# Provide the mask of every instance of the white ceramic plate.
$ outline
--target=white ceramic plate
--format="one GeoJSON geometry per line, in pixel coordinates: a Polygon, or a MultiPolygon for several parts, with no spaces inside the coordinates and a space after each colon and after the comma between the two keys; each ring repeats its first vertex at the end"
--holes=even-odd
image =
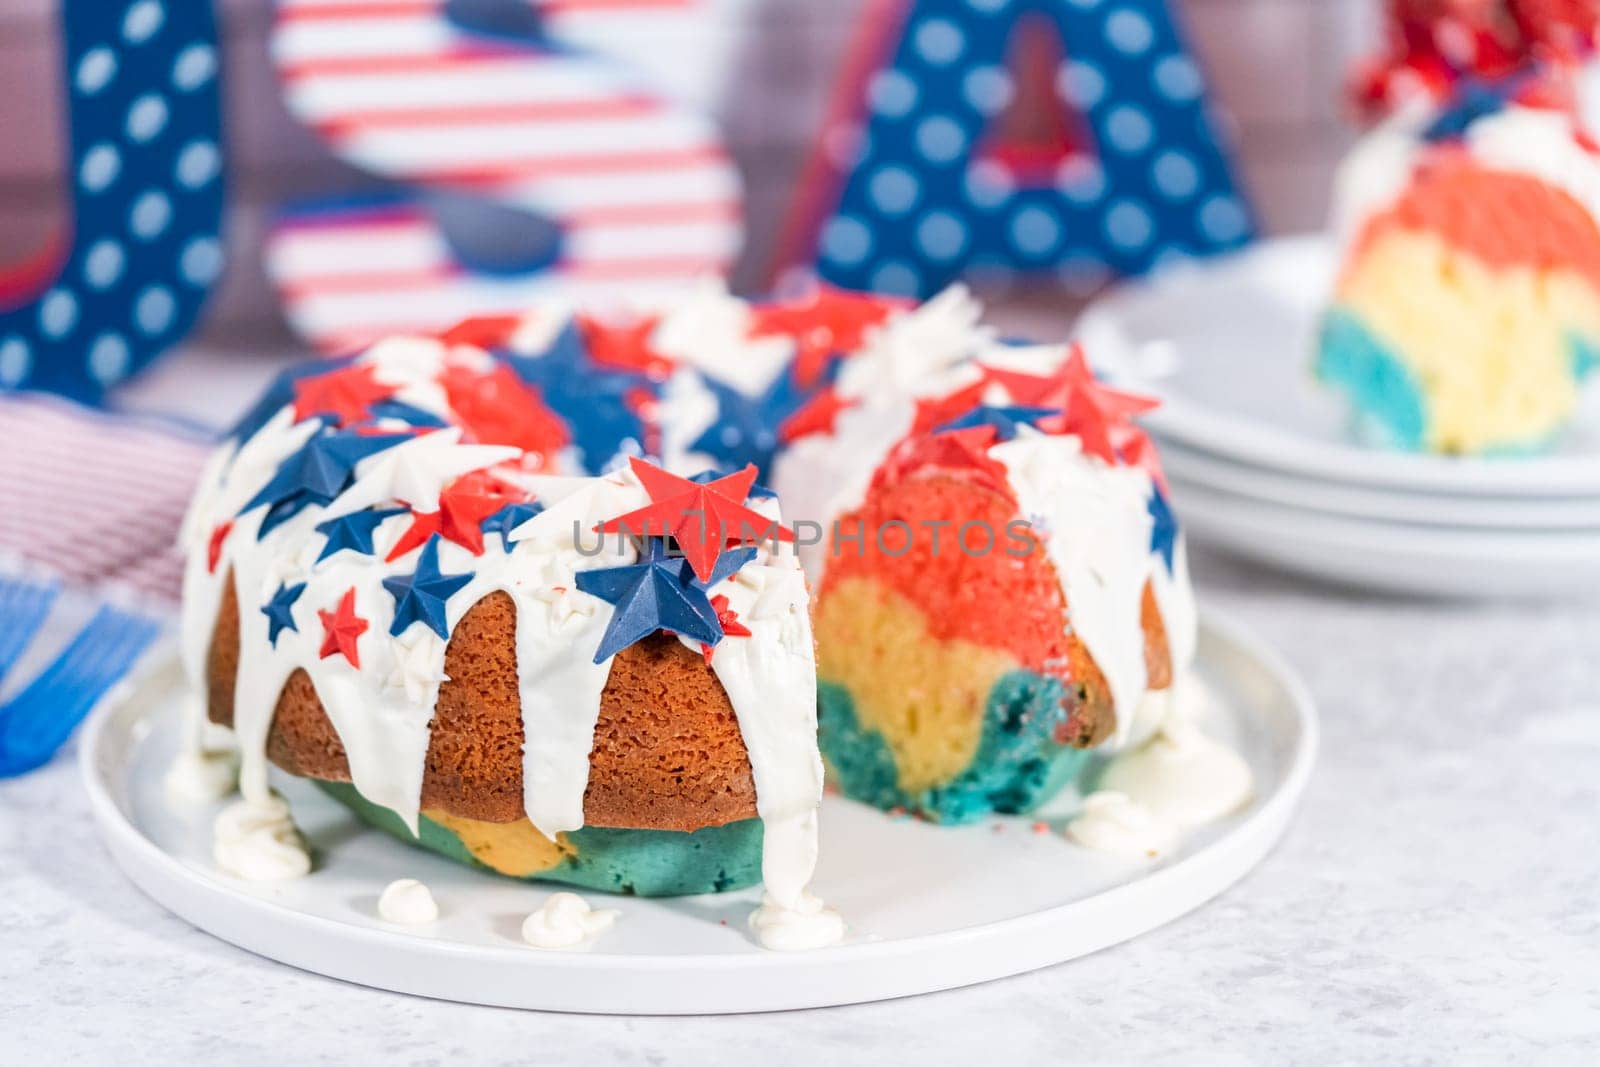
{"type": "Polygon", "coordinates": [[[1098,363],[1113,374],[1130,376],[1167,402],[1147,420],[1159,437],[1202,451],[1303,476],[1424,493],[1600,498],[1600,389],[1588,390],[1585,411],[1550,456],[1486,460],[1385,452],[1358,447],[1347,437],[1348,411],[1340,395],[1316,382],[1311,371],[1317,322],[1331,290],[1335,254],[1322,236],[1271,240],[1238,254],[1161,272],[1149,280],[1118,287],[1084,313],[1075,331],[1098,363]]]}
{"type": "Polygon", "coordinates": [[[1174,502],[1189,531],[1195,537],[1299,573],[1342,584],[1373,587],[1392,592],[1448,597],[1589,597],[1600,595],[1600,533],[1565,534],[1540,531],[1457,530],[1342,517],[1272,503],[1187,482],[1173,481],[1174,502]]]}
{"type": "Polygon", "coordinates": [[[211,810],[174,811],[163,797],[161,780],[175,747],[182,688],[174,669],[158,670],[126,700],[100,709],[87,727],[80,760],[95,817],[116,861],[144,891],[187,921],[255,953],[339,979],[430,997],[513,1007],[604,1013],[724,1013],[816,1007],[899,997],[980,982],[1061,962],[1133,938],[1199,906],[1250,871],[1279,838],[1309,775],[1317,742],[1315,711],[1301,683],[1274,654],[1234,628],[1209,620],[1203,631],[1198,671],[1211,699],[1205,729],[1242,750],[1256,774],[1257,795],[1248,808],[1223,823],[1191,835],[1170,858],[1154,863],[1092,853],[1016,818],[951,830],[893,817],[832,797],[824,804],[821,864],[814,888],[850,920],[852,935],[841,947],[783,955],[756,948],[744,927],[757,891],[669,900],[586,896],[623,912],[616,926],[583,952],[539,952],[520,942],[520,922],[550,891],[468,869],[362,828],[350,814],[304,782],[279,781],[314,849],[317,868],[306,879],[264,887],[220,875],[209,857],[211,810]],[[418,877],[431,886],[443,912],[437,923],[421,929],[390,926],[375,918],[376,897],[389,880],[418,877]]]}
{"type": "Polygon", "coordinates": [[[1169,441],[1161,447],[1162,463],[1170,479],[1177,484],[1192,484],[1278,504],[1345,517],[1464,530],[1535,531],[1585,533],[1600,540],[1600,498],[1520,498],[1478,495],[1453,496],[1376,488],[1295,475],[1200,451],[1169,441]]]}

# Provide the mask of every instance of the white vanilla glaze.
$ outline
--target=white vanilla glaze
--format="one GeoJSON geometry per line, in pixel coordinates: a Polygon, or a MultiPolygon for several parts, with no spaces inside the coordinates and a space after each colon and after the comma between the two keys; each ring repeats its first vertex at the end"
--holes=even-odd
{"type": "Polygon", "coordinates": [[[769,892],[764,898],[762,906],[750,914],[749,922],[763,947],[778,951],[804,951],[827,947],[839,943],[846,934],[846,925],[840,914],[807,891],[797,900],[787,905],[780,903],[769,892]]]}
{"type": "Polygon", "coordinates": [[[1125,793],[1101,789],[1083,798],[1079,814],[1068,823],[1064,834],[1072,841],[1095,850],[1130,856],[1155,856],[1168,852],[1176,842],[1177,830],[1170,822],[1160,819],[1125,793]]]}
{"type": "Polygon", "coordinates": [[[1228,747],[1205,735],[1192,721],[1182,714],[1169,717],[1155,737],[1139,748],[1119,754],[1111,760],[1098,779],[1099,788],[1122,793],[1160,820],[1178,828],[1197,827],[1224,817],[1239,809],[1251,798],[1252,774],[1244,760],[1228,747]]]}
{"type": "MultiPolygon", "coordinates": [[[[548,837],[581,828],[594,730],[611,661],[593,662],[613,607],[575,588],[578,571],[633,563],[637,552],[625,537],[589,532],[605,521],[650,503],[636,476],[626,470],[599,477],[564,477],[540,470],[513,448],[462,444],[458,428],[430,431],[359,462],[353,484],[326,508],[310,507],[257,538],[267,508],[237,513],[312,434],[315,422],[295,424],[285,408],[248,442],[225,445],[214,458],[184,526],[188,550],[182,630],[183,660],[196,691],[204,692],[207,654],[226,577],[232,571],[239,600],[241,655],[233,709],[244,806],[219,824],[218,853],[234,854],[241,813],[270,805],[287,827],[287,808],[268,791],[265,746],[278,696],[295,669],[306,669],[348,756],[353,786],[365,799],[392,810],[416,833],[430,722],[444,672],[446,642],[422,625],[391,637],[395,602],[382,580],[415,570],[416,552],[389,564],[383,559],[412,522],[410,514],[392,516],[375,529],[373,555],[344,551],[317,561],[325,539],[313,527],[338,516],[403,500],[419,511],[436,510],[441,490],[459,475],[492,467],[496,476],[525,486],[546,509],[510,532],[510,552],[492,532],[480,557],[449,541],[438,542],[439,568],[446,574],[472,577],[445,605],[449,632],[483,596],[504,591],[516,605],[516,652],[524,731],[524,804],[532,824],[548,837]],[[318,609],[331,610],[349,588],[368,628],[357,640],[360,670],[339,655],[322,658],[318,609]],[[307,583],[290,610],[297,629],[282,629],[274,647],[262,608],[282,584],[307,583]],[[207,560],[211,531],[229,520],[234,523],[214,570],[207,560]]],[[[711,661],[733,704],[753,767],[758,813],[766,825],[763,866],[774,899],[798,904],[814,867],[822,774],[816,742],[815,684],[805,582],[793,550],[762,547],[757,557],[710,592],[725,595],[753,634],[723,638],[711,661]]],[[[376,366],[378,379],[400,388],[397,399],[449,419],[447,400],[433,378],[448,361],[483,367],[487,354],[421,338],[384,341],[359,359],[376,366]]],[[[239,875],[283,877],[292,865],[245,861],[228,864],[239,875]]],[[[198,743],[205,711],[195,702],[189,735],[198,743]]],[[[777,521],[776,503],[760,499],[751,505],[777,521]]]]}
{"type": "Polygon", "coordinates": [[[401,925],[420,925],[436,921],[439,916],[439,908],[428,886],[416,879],[404,878],[393,881],[385,887],[378,900],[378,914],[384,921],[401,925]]]}
{"type": "Polygon", "coordinates": [[[169,802],[180,805],[198,805],[216,802],[231,794],[237,787],[239,763],[237,753],[229,749],[219,750],[202,748],[185,745],[181,748],[163,781],[164,793],[169,802]]]}
{"type": "Polygon", "coordinates": [[[288,804],[276,794],[269,793],[262,799],[244,798],[225,808],[215,819],[213,834],[213,856],[219,867],[228,873],[249,881],[277,881],[300,877],[310,872],[311,864],[309,853],[290,816],[288,804]]]}
{"type": "Polygon", "coordinates": [[[572,892],[558,892],[551,895],[540,909],[531,913],[525,920],[521,928],[522,937],[526,943],[535,948],[549,950],[575,947],[591,939],[614,925],[620,913],[614,909],[593,909],[584,898],[572,892]]]}

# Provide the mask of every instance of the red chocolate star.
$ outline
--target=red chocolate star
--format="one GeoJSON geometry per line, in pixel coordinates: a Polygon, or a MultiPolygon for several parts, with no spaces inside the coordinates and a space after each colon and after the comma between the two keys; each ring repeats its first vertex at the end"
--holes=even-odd
{"type": "Polygon", "coordinates": [[[838,416],[841,412],[857,405],[859,400],[841,398],[836,389],[829,385],[808,400],[779,426],[779,438],[782,443],[787,444],[806,436],[821,433],[833,433],[838,416]]]}
{"type": "Polygon", "coordinates": [[[1018,404],[1062,408],[1061,417],[1041,421],[1040,426],[1048,432],[1077,435],[1082,442],[1085,452],[1112,464],[1119,462],[1115,438],[1133,428],[1130,420],[1159,406],[1157,400],[1106,386],[1094,376],[1080,346],[1074,345],[1066,361],[1052,375],[1040,376],[991,367],[985,369],[985,381],[1001,384],[1018,404]]]}
{"type": "MultiPolygon", "coordinates": [[[[718,594],[710,599],[711,605],[723,630],[725,636],[752,637],[752,631],[745,626],[731,607],[729,599],[726,595],[718,594]]],[[[707,666],[711,664],[715,646],[710,644],[702,643],[701,647],[707,666]]]]}
{"type": "Polygon", "coordinates": [[[697,577],[708,582],[723,548],[769,537],[786,541],[793,540],[793,532],[744,505],[758,472],[753,463],[740,472],[704,484],[673,475],[643,460],[632,458],[629,463],[650,497],[652,504],[608,521],[599,528],[604,533],[623,532],[647,536],[672,536],[697,577]]]}
{"type": "Polygon", "coordinates": [[[1168,488],[1158,452],[1152,440],[1143,430],[1129,423],[1114,428],[1111,436],[1113,446],[1123,462],[1128,465],[1145,471],[1165,494],[1168,488]]]}
{"type": "Polygon", "coordinates": [[[988,382],[979,381],[943,396],[917,399],[912,434],[918,435],[930,432],[940,426],[960,418],[982,403],[988,382]]]}
{"type": "Polygon", "coordinates": [[[983,425],[923,436],[911,436],[896,446],[874,476],[874,488],[893,484],[903,480],[915,471],[932,468],[963,476],[974,482],[1003,493],[1007,492],[1007,474],[1003,465],[989,456],[988,449],[998,439],[995,426],[983,425]]]}
{"type": "Polygon", "coordinates": [[[215,573],[220,559],[224,542],[229,535],[233,527],[233,521],[228,521],[217,526],[210,535],[208,546],[208,573],[215,573]]]}
{"type": "Polygon", "coordinates": [[[525,494],[486,471],[479,470],[459,477],[440,493],[438,510],[431,512],[415,512],[411,526],[404,532],[386,558],[390,563],[426,543],[435,533],[479,556],[484,552],[483,521],[506,505],[528,499],[525,494]]]}
{"type": "Polygon", "coordinates": [[[324,629],[324,636],[319,655],[324,659],[341,653],[353,667],[359,668],[358,638],[368,629],[369,622],[355,615],[355,591],[353,587],[345,592],[334,611],[318,610],[318,616],[324,629]]]}
{"type": "Polygon", "coordinates": [[[498,363],[488,374],[469,366],[457,364],[446,368],[439,379],[451,406],[464,430],[464,440],[470,443],[509,445],[548,459],[569,442],[570,438],[563,420],[546,406],[537,390],[523,382],[509,366],[498,363]]]}
{"type": "Polygon", "coordinates": [[[792,367],[797,384],[809,389],[821,380],[834,356],[854,351],[862,345],[867,330],[881,324],[896,310],[908,306],[906,302],[868,294],[863,294],[822,286],[805,300],[759,308],[754,311],[750,337],[790,336],[796,344],[796,354],[792,367]]]}
{"type": "Polygon", "coordinates": [[[439,336],[446,345],[467,345],[485,349],[504,348],[521,323],[521,317],[514,315],[475,316],[463,320],[439,336]]]}
{"type": "Polygon", "coordinates": [[[301,421],[316,415],[333,416],[341,428],[369,419],[371,405],[394,395],[397,388],[377,382],[375,366],[358,364],[323,374],[297,380],[294,384],[294,409],[296,421],[301,421]]]}
{"type": "Polygon", "coordinates": [[[666,379],[675,368],[674,360],[651,347],[651,338],[659,322],[659,316],[649,316],[627,325],[608,323],[586,315],[578,315],[577,322],[593,360],[606,367],[634,372],[658,380],[666,379]]]}

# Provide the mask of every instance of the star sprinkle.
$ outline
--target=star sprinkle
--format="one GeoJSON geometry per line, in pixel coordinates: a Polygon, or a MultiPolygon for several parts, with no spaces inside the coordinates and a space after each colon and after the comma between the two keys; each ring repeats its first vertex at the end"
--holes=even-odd
{"type": "Polygon", "coordinates": [[[675,368],[674,361],[651,346],[651,338],[659,322],[659,316],[648,316],[630,324],[608,323],[589,316],[579,315],[576,321],[587,345],[590,358],[602,366],[615,370],[631,371],[659,381],[669,377],[675,368]]]}
{"type": "Polygon", "coordinates": [[[418,706],[427,705],[438,684],[452,680],[443,670],[444,642],[431,632],[424,630],[393,642],[395,665],[385,680],[385,687],[403,692],[408,702],[418,706]]]}
{"type": "Polygon", "coordinates": [[[946,432],[984,426],[994,427],[998,441],[1010,441],[1016,437],[1020,426],[1024,425],[1036,427],[1040,420],[1060,415],[1060,410],[1046,407],[979,405],[961,417],[938,428],[935,432],[946,432]]]}
{"type": "Polygon", "coordinates": [[[511,535],[515,529],[544,511],[543,505],[534,501],[509,503],[482,521],[480,528],[485,534],[497,533],[501,536],[503,550],[508,553],[512,550],[511,535]]]}
{"type": "Polygon", "coordinates": [[[978,381],[946,395],[915,399],[916,411],[911,432],[915,435],[920,435],[960,417],[982,403],[989,385],[984,381],[978,381]]]}
{"type": "Polygon", "coordinates": [[[660,629],[678,634],[703,644],[715,645],[724,635],[716,613],[703,588],[695,582],[685,559],[669,555],[663,542],[654,538],[647,543],[645,557],[637,564],[578,572],[575,581],[578,589],[613,605],[615,610],[600,643],[594,662],[601,663],[660,629]]]}
{"type": "Polygon", "coordinates": [[[382,585],[396,600],[395,617],[390,629],[391,636],[399,636],[414,624],[421,622],[441,638],[448,638],[446,605],[450,597],[472,581],[471,574],[445,575],[438,569],[439,538],[429,538],[418,559],[417,568],[411,575],[385,578],[382,585]]]}
{"type": "Polygon", "coordinates": [[[717,403],[717,417],[690,445],[691,450],[707,455],[720,464],[730,466],[754,464],[760,469],[768,469],[780,441],[775,427],[799,404],[799,399],[788,396],[788,375],[780,375],[766,394],[753,397],[708,376],[702,380],[717,403]]]}
{"type": "MultiPolygon", "coordinates": [[[[752,637],[752,631],[742,623],[735,611],[731,608],[729,598],[724,595],[718,595],[711,598],[710,603],[724,636],[752,637]]],[[[701,643],[701,649],[707,666],[711,665],[716,644],[701,643]]]]}
{"type": "Polygon", "coordinates": [[[318,616],[324,630],[324,637],[320,650],[320,656],[325,659],[335,655],[343,655],[350,665],[359,669],[358,639],[369,628],[369,622],[355,615],[355,590],[353,586],[344,593],[334,611],[318,610],[318,616]]]}
{"type": "Polygon", "coordinates": [[[1499,112],[1505,108],[1521,87],[1519,79],[1508,79],[1492,83],[1478,78],[1468,77],[1456,86],[1445,108],[1423,133],[1423,138],[1430,143],[1458,140],[1464,137],[1468,128],[1479,120],[1499,112]]]}
{"type": "Polygon", "coordinates": [[[220,561],[224,544],[234,525],[232,521],[227,521],[216,526],[209,537],[207,553],[208,573],[214,574],[220,561]]]}
{"type": "Polygon", "coordinates": [[[363,460],[412,438],[407,434],[385,434],[365,435],[355,432],[340,432],[315,435],[298,451],[285,460],[271,479],[241,510],[241,515],[263,505],[271,506],[260,526],[258,539],[309,505],[329,503],[353,482],[355,468],[363,460]]]}
{"type": "Polygon", "coordinates": [[[302,582],[292,585],[280,585],[278,589],[260,610],[267,617],[269,624],[269,641],[275,649],[279,634],[285,629],[298,632],[298,628],[293,618],[291,609],[306,588],[306,583],[302,582]]]}
{"type": "Polygon", "coordinates": [[[439,431],[403,438],[406,443],[373,461],[351,489],[364,495],[364,499],[372,501],[396,499],[417,510],[434,511],[438,509],[440,492],[461,475],[519,459],[522,453],[514,447],[497,445],[477,445],[462,443],[460,428],[450,427],[439,431]]]}
{"type": "Polygon", "coordinates": [[[297,423],[317,415],[330,418],[341,428],[368,420],[373,403],[392,397],[398,389],[376,380],[377,368],[370,364],[358,364],[295,380],[293,384],[293,407],[297,423]]]}
{"type": "Polygon", "coordinates": [[[1175,543],[1178,531],[1178,526],[1164,493],[1158,489],[1153,491],[1148,503],[1148,510],[1153,522],[1151,542],[1151,551],[1160,554],[1164,560],[1169,574],[1174,566],[1175,543]]]}
{"type": "Polygon", "coordinates": [[[801,388],[810,388],[820,383],[838,356],[863,346],[867,331],[882,324],[895,311],[907,306],[905,302],[821,286],[805,301],[780,304],[754,309],[750,337],[790,336],[797,348],[791,371],[801,388]]]}
{"type": "Polygon", "coordinates": [[[403,507],[379,510],[363,510],[331,519],[317,525],[314,529],[325,536],[326,540],[320,554],[316,557],[317,563],[345,549],[364,555],[372,555],[375,551],[373,541],[375,530],[388,518],[407,513],[403,507]]]}
{"type": "Polygon", "coordinates": [[[673,475],[647,462],[633,458],[631,465],[653,503],[602,524],[600,530],[607,533],[626,532],[641,535],[672,536],[697,577],[709,581],[724,547],[754,538],[793,540],[793,533],[745,505],[757,474],[753,464],[742,471],[704,484],[673,475]]]}
{"type": "Polygon", "coordinates": [[[860,403],[858,399],[843,399],[835,388],[829,386],[824,388],[780,424],[778,437],[782,443],[787,444],[804,437],[816,434],[830,434],[834,432],[838,415],[860,403]]]}

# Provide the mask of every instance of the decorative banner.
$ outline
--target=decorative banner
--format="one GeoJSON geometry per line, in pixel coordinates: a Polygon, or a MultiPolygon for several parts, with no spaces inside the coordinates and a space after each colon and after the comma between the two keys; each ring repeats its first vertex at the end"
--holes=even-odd
{"type": "Polygon", "coordinates": [[[70,237],[60,236],[33,262],[0,274],[0,387],[42,389],[90,401],[177,343],[190,330],[224,262],[219,236],[224,199],[216,24],[210,3],[169,3],[164,0],[63,0],[61,11],[65,86],[70,128],[70,237]]]}
{"type": "Polygon", "coordinates": [[[713,121],[663,92],[638,62],[618,57],[669,51],[666,59],[681,66],[702,60],[669,47],[673,29],[701,5],[686,0],[279,0],[272,48],[288,106],[342,158],[368,171],[417,188],[412,192],[298,207],[287,212],[269,239],[267,264],[293,326],[321,349],[340,350],[398,331],[437,331],[465,318],[520,312],[535,300],[599,302],[645,299],[705,275],[726,273],[742,242],[742,194],[738,176],[713,121]]]}
{"type": "Polygon", "coordinates": [[[960,277],[1056,276],[1074,290],[1090,288],[1110,274],[1138,274],[1171,257],[1202,255],[1236,247],[1251,238],[1253,227],[1211,123],[1204,83],[1162,0],[877,0],[864,16],[856,47],[803,186],[778,266],[811,271],[838,286],[926,298],[960,277]]]}

